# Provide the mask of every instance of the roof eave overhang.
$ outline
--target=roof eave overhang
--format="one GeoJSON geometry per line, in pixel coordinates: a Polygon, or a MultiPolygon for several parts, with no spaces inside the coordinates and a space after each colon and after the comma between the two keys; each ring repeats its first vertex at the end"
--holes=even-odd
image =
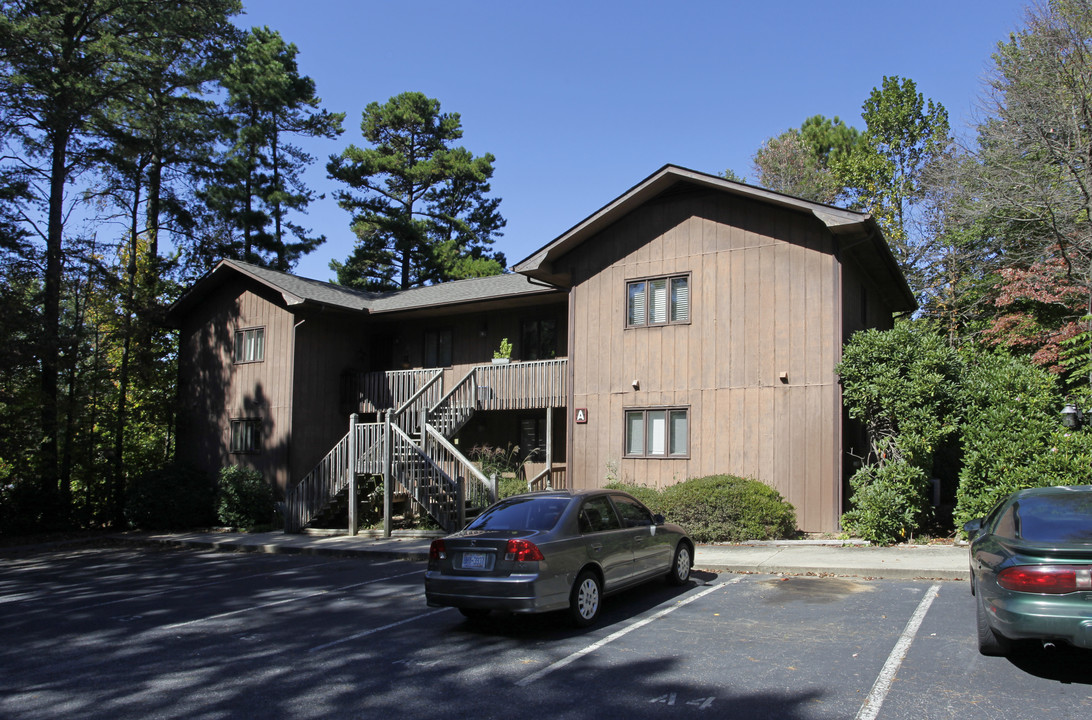
{"type": "Polygon", "coordinates": [[[810,213],[831,230],[862,224],[869,216],[788,196],[761,188],[672,165],[666,165],[570,229],[535,253],[515,265],[512,270],[553,284],[566,285],[569,277],[556,269],[556,262],[587,239],[606,228],[626,214],[682,182],[730,193],[802,212],[810,213]]]}
{"type": "Polygon", "coordinates": [[[894,313],[912,313],[918,309],[918,303],[897,261],[886,241],[878,224],[871,215],[861,215],[857,223],[828,226],[839,245],[842,254],[858,252],[860,247],[868,247],[870,251],[867,257],[872,261],[867,263],[870,275],[878,280],[884,278],[889,281],[878,283],[894,313]]]}
{"type": "Polygon", "coordinates": [[[280,295],[287,308],[294,312],[305,309],[313,309],[324,310],[329,309],[366,315],[370,312],[367,308],[351,309],[302,297],[283,288],[252,272],[244,265],[224,258],[210,271],[193,283],[189,290],[176,300],[167,310],[165,318],[169,327],[178,328],[185,313],[207,293],[223,285],[233,273],[243,276],[280,295]]]}

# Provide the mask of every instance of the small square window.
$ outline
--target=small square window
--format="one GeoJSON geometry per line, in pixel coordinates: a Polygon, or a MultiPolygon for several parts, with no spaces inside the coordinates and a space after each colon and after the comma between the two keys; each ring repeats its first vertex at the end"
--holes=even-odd
{"type": "Polygon", "coordinates": [[[230,453],[254,453],[259,451],[261,446],[261,419],[237,419],[231,421],[230,453]]]}
{"type": "Polygon", "coordinates": [[[233,358],[235,363],[260,362],[264,360],[264,327],[237,331],[235,335],[234,354],[233,358]]]}

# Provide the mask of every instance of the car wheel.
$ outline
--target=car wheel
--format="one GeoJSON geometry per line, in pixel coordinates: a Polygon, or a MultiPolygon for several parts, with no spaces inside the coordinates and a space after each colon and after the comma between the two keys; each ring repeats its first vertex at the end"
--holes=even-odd
{"type": "Polygon", "coordinates": [[[691,569],[691,554],[688,545],[684,542],[680,542],[676,549],[671,569],[668,574],[667,578],[670,585],[679,586],[686,584],[689,580],[691,569]]]}
{"type": "Polygon", "coordinates": [[[467,619],[476,620],[484,618],[489,614],[490,610],[483,608],[458,608],[460,613],[467,619]]]}
{"type": "Polygon", "coordinates": [[[976,604],[977,633],[979,652],[984,656],[1005,656],[1009,654],[1011,647],[1011,641],[995,632],[988,624],[988,612],[985,607],[984,599],[979,594],[976,604]]]}
{"type": "Polygon", "coordinates": [[[599,616],[601,600],[601,587],[600,582],[596,574],[588,569],[579,574],[570,594],[570,616],[577,627],[586,627],[592,625],[599,616]]]}

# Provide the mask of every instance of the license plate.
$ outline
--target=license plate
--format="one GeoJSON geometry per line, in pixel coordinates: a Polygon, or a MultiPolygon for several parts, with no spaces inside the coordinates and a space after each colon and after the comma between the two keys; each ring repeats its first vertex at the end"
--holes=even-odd
{"type": "Polygon", "coordinates": [[[464,552],[462,555],[462,569],[479,570],[483,570],[488,568],[488,556],[486,553],[474,552],[464,552]]]}

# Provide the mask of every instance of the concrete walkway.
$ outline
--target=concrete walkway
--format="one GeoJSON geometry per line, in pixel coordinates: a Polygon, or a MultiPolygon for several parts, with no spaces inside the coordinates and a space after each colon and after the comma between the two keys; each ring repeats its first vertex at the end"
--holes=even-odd
{"type": "MultiPolygon", "coordinates": [[[[695,569],[747,573],[832,575],[868,578],[964,580],[968,578],[968,551],[966,545],[904,545],[892,547],[875,547],[858,544],[844,544],[839,541],[782,541],[726,545],[700,545],[696,547],[695,569]]],[[[219,550],[334,555],[363,555],[378,558],[417,561],[427,560],[431,536],[399,536],[388,538],[360,535],[353,537],[346,534],[287,534],[278,531],[263,533],[200,532],[176,533],[123,533],[112,537],[130,542],[170,544],[219,550]]]]}

